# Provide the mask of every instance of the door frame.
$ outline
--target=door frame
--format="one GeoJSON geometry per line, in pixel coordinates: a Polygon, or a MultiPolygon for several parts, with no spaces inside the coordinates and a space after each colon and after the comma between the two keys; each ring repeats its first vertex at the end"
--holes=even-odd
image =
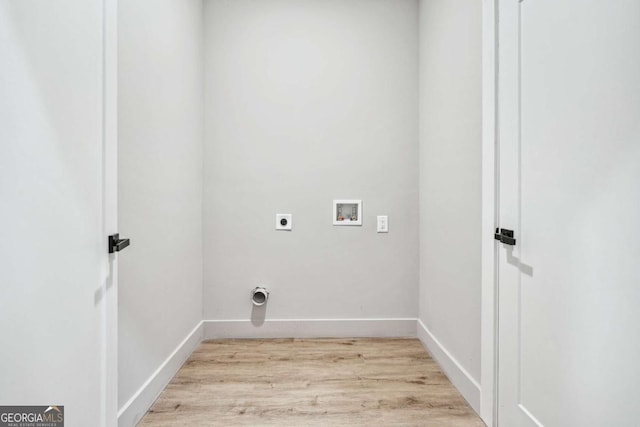
{"type": "Polygon", "coordinates": [[[498,33],[498,0],[483,0],[482,35],[483,39],[482,48],[482,188],[481,253],[481,381],[480,414],[487,426],[497,426],[497,416],[498,335],[497,302],[498,282],[497,271],[497,247],[492,232],[497,227],[499,211],[498,207],[499,199],[497,188],[499,181],[497,162],[499,153],[498,128],[498,33]]]}
{"type": "MultiPolygon", "coordinates": [[[[497,346],[498,329],[497,308],[497,246],[492,234],[498,222],[498,172],[497,168],[498,144],[497,132],[498,24],[498,0],[482,0],[482,196],[481,245],[481,381],[480,414],[487,426],[495,426],[497,422],[497,377],[498,373],[497,346]]],[[[103,122],[105,222],[105,249],[107,235],[117,233],[117,46],[118,42],[117,25],[117,0],[103,0],[104,13],[103,32],[104,36],[103,65],[104,110],[103,122]]],[[[105,299],[105,361],[103,374],[105,382],[105,426],[116,426],[118,409],[117,320],[117,256],[110,259],[107,284],[109,297],[105,299]]]]}

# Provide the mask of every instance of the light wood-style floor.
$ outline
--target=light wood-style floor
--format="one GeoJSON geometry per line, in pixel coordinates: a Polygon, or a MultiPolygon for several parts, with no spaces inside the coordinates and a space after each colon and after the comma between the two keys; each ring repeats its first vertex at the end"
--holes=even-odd
{"type": "Polygon", "coordinates": [[[450,427],[485,426],[480,419],[468,405],[416,339],[262,339],[258,340],[215,340],[202,343],[168,386],[139,425],[146,426],[410,426],[450,427]]]}

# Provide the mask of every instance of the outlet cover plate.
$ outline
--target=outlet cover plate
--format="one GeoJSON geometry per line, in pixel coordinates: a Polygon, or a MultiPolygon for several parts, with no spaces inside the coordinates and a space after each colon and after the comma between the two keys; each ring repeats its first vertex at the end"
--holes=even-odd
{"type": "Polygon", "coordinates": [[[388,216],[386,215],[379,215],[381,216],[377,216],[377,232],[380,233],[388,233],[388,216]]]}
{"type": "Polygon", "coordinates": [[[276,214],[276,230],[292,231],[292,214],[278,214],[280,213],[276,214]]]}

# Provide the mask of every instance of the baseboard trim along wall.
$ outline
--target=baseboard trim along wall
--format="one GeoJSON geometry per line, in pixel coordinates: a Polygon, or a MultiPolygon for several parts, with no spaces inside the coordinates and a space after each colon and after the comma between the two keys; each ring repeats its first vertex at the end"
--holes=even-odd
{"type": "Polygon", "coordinates": [[[201,342],[203,338],[203,323],[201,320],[195,327],[151,376],[129,400],[118,410],[118,427],[133,427],[139,422],[185,362],[201,342]]]}
{"type": "Polygon", "coordinates": [[[278,319],[256,322],[249,320],[203,320],[203,333],[204,339],[238,338],[332,338],[369,337],[416,337],[416,318],[390,318],[386,319],[278,319]]]}
{"type": "Polygon", "coordinates": [[[476,413],[480,414],[480,401],[481,389],[479,384],[449,352],[436,338],[420,319],[417,319],[417,335],[423,345],[435,360],[451,382],[458,390],[467,401],[476,413]]]}

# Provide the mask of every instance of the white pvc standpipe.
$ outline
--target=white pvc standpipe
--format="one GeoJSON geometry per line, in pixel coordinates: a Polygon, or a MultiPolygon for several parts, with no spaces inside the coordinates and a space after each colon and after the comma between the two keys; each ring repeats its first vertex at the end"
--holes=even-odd
{"type": "Polygon", "coordinates": [[[257,287],[251,291],[251,300],[254,306],[260,306],[265,305],[267,301],[269,296],[269,293],[266,288],[262,287],[257,287]]]}

